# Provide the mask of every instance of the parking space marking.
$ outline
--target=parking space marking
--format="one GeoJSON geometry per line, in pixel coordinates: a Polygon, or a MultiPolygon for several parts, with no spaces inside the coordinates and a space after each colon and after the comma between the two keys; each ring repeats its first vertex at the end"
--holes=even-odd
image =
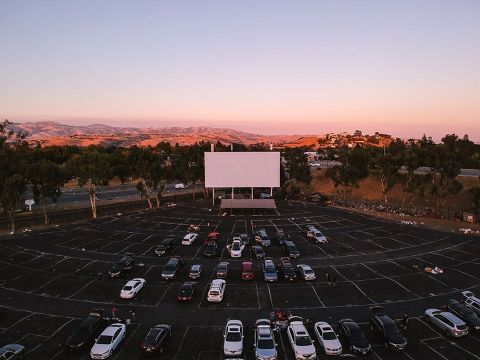
{"type": "Polygon", "coordinates": [[[20,319],[1,332],[0,334],[7,332],[9,329],[15,326],[24,320],[25,320],[34,315],[36,314],[34,313],[29,313],[29,314],[20,319]]]}
{"type": "MultiPolygon", "coordinates": [[[[47,337],[45,337],[47,338],[43,341],[46,342],[49,340],[59,332],[67,325],[73,321],[73,319],[70,319],[67,321],[55,331],[47,337]]],[[[32,352],[38,348],[42,345],[44,344],[40,343],[35,347],[27,351],[26,354],[27,355],[32,352]]]]}
{"type": "Polygon", "coordinates": [[[271,292],[270,288],[270,284],[266,283],[268,284],[266,284],[267,286],[269,297],[271,307],[273,310],[273,304],[271,292]]]}
{"type": "Polygon", "coordinates": [[[435,338],[421,339],[420,341],[423,345],[430,349],[430,350],[438,355],[442,358],[446,360],[450,360],[444,356],[439,352],[425,342],[426,341],[431,340],[442,339],[442,337],[433,337],[435,338]]]}
{"type": "Polygon", "coordinates": [[[318,300],[322,307],[325,307],[324,303],[321,300],[316,290],[310,282],[309,284],[311,288],[315,294],[318,300]]]}
{"type": "Polygon", "coordinates": [[[173,359],[174,360],[176,360],[182,348],[184,342],[186,338],[188,332],[190,328],[190,324],[185,331],[180,343],[177,349],[177,351],[173,359]]]}
{"type": "MultiPolygon", "coordinates": [[[[97,280],[96,278],[94,279],[89,282],[84,286],[82,287],[77,291],[73,294],[66,298],[67,299],[71,299],[75,296],[77,295],[91,284],[97,280]]],[[[81,300],[84,301],[86,300],[81,300]]]]}
{"type": "Polygon", "coordinates": [[[376,302],[371,299],[355,282],[347,278],[338,271],[334,266],[329,266],[343,278],[348,282],[349,282],[357,288],[371,303],[375,304],[376,302]]]}
{"type": "Polygon", "coordinates": [[[134,335],[140,327],[141,326],[136,326],[134,330],[131,333],[125,343],[121,345],[121,349],[117,354],[112,357],[112,360],[117,359],[122,355],[122,352],[132,340],[134,337],[134,335]]]}

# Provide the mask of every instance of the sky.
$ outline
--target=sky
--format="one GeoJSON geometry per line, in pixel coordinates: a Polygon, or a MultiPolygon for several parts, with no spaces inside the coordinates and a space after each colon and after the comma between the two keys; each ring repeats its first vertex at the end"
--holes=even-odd
{"type": "Polygon", "coordinates": [[[319,134],[335,131],[387,132],[400,137],[419,137],[424,133],[438,138],[447,133],[467,134],[480,142],[480,0],[401,0],[310,0],[175,1],[69,0],[0,0],[0,117],[16,122],[50,120],[79,125],[99,122],[119,126],[219,126],[266,134],[319,134]]]}

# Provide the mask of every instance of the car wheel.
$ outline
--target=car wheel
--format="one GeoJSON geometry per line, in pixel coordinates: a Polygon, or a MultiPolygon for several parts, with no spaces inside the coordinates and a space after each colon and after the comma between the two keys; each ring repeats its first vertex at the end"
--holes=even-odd
{"type": "Polygon", "coordinates": [[[385,343],[385,349],[388,350],[389,348],[389,347],[388,343],[385,343]]]}
{"type": "Polygon", "coordinates": [[[113,350],[110,350],[109,355],[109,357],[111,357],[113,353],[113,350]]]}

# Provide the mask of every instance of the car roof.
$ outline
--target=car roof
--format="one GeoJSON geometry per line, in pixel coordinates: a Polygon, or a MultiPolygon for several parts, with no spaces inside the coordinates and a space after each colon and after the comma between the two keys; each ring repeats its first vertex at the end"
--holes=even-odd
{"type": "Polygon", "coordinates": [[[224,283],[225,283],[225,280],[221,279],[214,279],[211,284],[213,285],[211,286],[219,286],[224,283]]]}
{"type": "Polygon", "coordinates": [[[115,323],[110,325],[102,332],[102,335],[111,335],[115,334],[115,332],[119,329],[117,328],[122,328],[124,325],[125,324],[115,323]]]}
{"type": "Polygon", "coordinates": [[[177,263],[179,262],[179,258],[173,257],[169,259],[167,263],[167,264],[170,263],[177,263]]]}
{"type": "Polygon", "coordinates": [[[191,266],[191,270],[198,270],[203,266],[199,264],[195,264],[191,266]]]}

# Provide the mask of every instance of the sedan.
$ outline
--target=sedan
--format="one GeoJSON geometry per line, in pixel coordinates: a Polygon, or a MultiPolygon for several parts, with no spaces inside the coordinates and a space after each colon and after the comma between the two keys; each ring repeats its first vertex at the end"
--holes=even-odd
{"type": "Polygon", "coordinates": [[[226,281],[222,279],[213,279],[210,285],[210,288],[207,295],[207,301],[212,302],[221,302],[223,299],[226,287],[226,281]]]}
{"type": "Polygon", "coordinates": [[[448,300],[446,305],[447,309],[455,315],[463,320],[471,330],[480,330],[480,319],[473,309],[463,304],[456,300],[451,299],[448,300]]]}
{"type": "Polygon", "coordinates": [[[203,253],[204,256],[208,258],[211,258],[216,256],[217,254],[217,243],[215,242],[212,242],[208,243],[203,253]]]}
{"type": "Polygon", "coordinates": [[[309,265],[304,264],[301,264],[297,265],[297,271],[299,275],[299,277],[307,281],[312,281],[316,279],[316,276],[313,270],[309,265]]]}
{"type": "Polygon", "coordinates": [[[447,337],[453,337],[457,338],[462,337],[468,335],[468,327],[465,322],[450,312],[442,311],[438,309],[433,308],[431,309],[427,309],[424,314],[426,321],[431,323],[435,325],[441,330],[442,330],[447,337]]]}
{"type": "Polygon", "coordinates": [[[316,350],[313,344],[313,342],[303,322],[304,321],[290,321],[287,330],[287,335],[294,354],[296,360],[313,359],[317,359],[316,350]]]}
{"type": "Polygon", "coordinates": [[[360,354],[364,355],[371,351],[371,347],[368,340],[359,325],[351,319],[343,319],[339,321],[339,334],[345,341],[349,346],[352,353],[356,354],[360,354]]]}
{"type": "Polygon", "coordinates": [[[196,279],[200,278],[203,271],[203,266],[199,264],[195,264],[191,266],[188,276],[191,279],[196,279]]]}
{"type": "Polygon", "coordinates": [[[124,299],[130,299],[135,297],[138,293],[144,286],[146,284],[146,280],[142,278],[136,278],[134,279],[129,281],[125,284],[120,293],[120,297],[124,299]]]}
{"type": "Polygon", "coordinates": [[[230,248],[230,254],[232,258],[241,258],[242,256],[242,252],[245,246],[246,245],[243,245],[240,238],[236,237],[237,238],[234,238],[230,248]]]}
{"type": "Polygon", "coordinates": [[[336,334],[328,323],[324,322],[316,322],[314,326],[315,334],[318,340],[319,344],[323,349],[327,355],[338,355],[342,353],[342,346],[336,334]]]}
{"type": "Polygon", "coordinates": [[[4,346],[0,348],[0,359],[10,360],[21,359],[23,358],[26,351],[26,349],[23,345],[15,344],[10,344],[4,346]]]}
{"type": "Polygon", "coordinates": [[[395,322],[388,316],[384,312],[383,307],[379,306],[375,306],[371,308],[372,315],[370,319],[370,329],[380,337],[385,345],[387,349],[397,350],[399,351],[404,350],[407,345],[407,340],[401,333],[398,328],[395,322]]]}
{"type": "Polygon", "coordinates": [[[278,276],[276,268],[274,263],[272,259],[270,258],[266,258],[264,262],[263,273],[264,271],[264,277],[265,281],[270,282],[274,282],[278,280],[278,276]]]}
{"type": "Polygon", "coordinates": [[[181,285],[177,298],[178,302],[191,302],[193,298],[193,294],[194,294],[196,288],[196,284],[193,282],[185,282],[185,283],[181,285]]]}
{"type": "Polygon", "coordinates": [[[216,277],[220,279],[225,279],[228,277],[229,269],[229,263],[224,261],[225,262],[220,262],[217,267],[216,273],[216,277]]]}
{"type": "Polygon", "coordinates": [[[258,319],[255,323],[254,343],[255,353],[255,360],[277,360],[277,353],[275,339],[272,329],[272,325],[270,320],[266,319],[258,319]]]}
{"type": "Polygon", "coordinates": [[[260,259],[265,258],[266,255],[264,249],[260,246],[259,246],[255,245],[257,246],[252,246],[252,248],[251,248],[254,255],[257,259],[260,259]]]}
{"type": "Polygon", "coordinates": [[[142,352],[145,354],[150,354],[163,353],[167,342],[171,336],[171,325],[159,324],[151,328],[142,342],[141,345],[142,352]]]}
{"type": "Polygon", "coordinates": [[[103,316],[103,309],[92,309],[89,314],[73,331],[66,340],[65,345],[65,349],[69,351],[73,351],[80,350],[84,348],[91,343],[96,336],[104,329],[105,323],[103,316]]]}
{"type": "Polygon", "coordinates": [[[90,352],[91,359],[106,359],[112,356],[114,351],[120,344],[126,336],[126,325],[121,323],[113,323],[105,329],[96,341],[90,352]]]}
{"type": "Polygon", "coordinates": [[[243,323],[239,320],[229,320],[225,326],[224,335],[224,341],[223,350],[225,356],[238,356],[242,354],[243,350],[243,340],[244,336],[243,331],[243,323]]]}

